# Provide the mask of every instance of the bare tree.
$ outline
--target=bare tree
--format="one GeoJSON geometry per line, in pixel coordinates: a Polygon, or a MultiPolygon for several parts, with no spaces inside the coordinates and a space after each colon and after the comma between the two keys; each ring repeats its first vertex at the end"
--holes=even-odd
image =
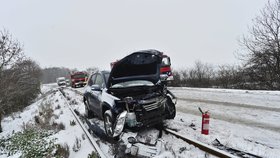
{"type": "Polygon", "coordinates": [[[11,35],[8,31],[4,30],[5,31],[0,31],[0,68],[0,72],[5,68],[8,66],[12,65],[13,63],[22,59],[23,57],[23,50],[21,45],[18,41],[13,39],[11,35]]]}
{"type": "Polygon", "coordinates": [[[214,75],[214,70],[212,65],[205,63],[205,64],[200,61],[196,61],[195,64],[194,68],[192,68],[189,70],[189,74],[188,76],[189,78],[187,82],[191,85],[189,86],[200,87],[210,87],[211,85],[211,80],[214,75]]]}
{"type": "Polygon", "coordinates": [[[7,115],[14,112],[21,110],[28,105],[36,98],[40,91],[40,80],[41,70],[38,64],[30,59],[26,59],[24,56],[23,50],[21,45],[18,41],[13,39],[11,35],[6,31],[0,31],[0,82],[0,132],[2,131],[1,126],[1,121],[2,115],[7,115]]]}
{"type": "MultiPolygon", "coordinates": [[[[4,103],[5,97],[6,96],[2,94],[6,93],[6,89],[2,86],[6,84],[6,83],[4,79],[6,77],[3,72],[4,72],[6,68],[11,66],[16,62],[21,60],[24,56],[23,57],[22,47],[20,43],[12,38],[11,34],[6,30],[2,31],[0,31],[0,82],[0,106],[4,106],[3,101],[4,103]]],[[[0,132],[2,132],[1,124],[1,120],[2,116],[4,113],[4,111],[2,107],[0,107],[0,132]]]]}
{"type": "Polygon", "coordinates": [[[237,71],[233,66],[229,65],[220,65],[218,71],[217,70],[217,75],[218,85],[224,88],[230,88],[234,86],[233,83],[234,85],[234,77],[236,76],[237,72],[237,71]]]}
{"type": "Polygon", "coordinates": [[[168,84],[171,86],[176,86],[174,87],[183,86],[187,86],[188,72],[188,70],[187,69],[183,69],[179,70],[172,69],[172,71],[171,69],[173,77],[174,79],[168,84]]]}
{"type": "Polygon", "coordinates": [[[15,64],[9,69],[4,70],[3,73],[3,77],[0,84],[2,90],[0,90],[1,99],[0,102],[0,107],[2,111],[2,113],[7,114],[21,110],[32,102],[37,96],[40,92],[40,80],[41,70],[37,63],[29,59],[28,60],[24,60],[15,64]]]}
{"type": "Polygon", "coordinates": [[[253,25],[250,29],[248,36],[244,36],[240,43],[244,46],[249,53],[244,56],[246,61],[245,68],[247,73],[250,77],[253,84],[258,83],[261,88],[266,89],[280,89],[280,35],[279,37],[280,31],[280,0],[276,0],[274,3],[268,2],[264,8],[261,11],[260,15],[256,17],[253,21],[253,25]]]}

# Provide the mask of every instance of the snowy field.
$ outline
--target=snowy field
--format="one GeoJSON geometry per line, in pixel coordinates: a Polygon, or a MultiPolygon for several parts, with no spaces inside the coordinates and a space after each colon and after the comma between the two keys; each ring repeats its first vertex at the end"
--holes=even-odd
{"type": "MultiPolygon", "coordinates": [[[[178,97],[177,106],[177,114],[174,120],[169,120],[165,122],[168,127],[177,131],[182,134],[200,141],[211,145],[216,139],[226,146],[257,155],[263,157],[275,158],[279,157],[280,149],[280,91],[256,91],[236,90],[214,89],[182,88],[177,88],[173,87],[169,89],[178,97]],[[201,115],[197,107],[201,107],[203,111],[210,110],[210,131],[209,135],[201,135],[201,115]]],[[[71,126],[70,121],[74,119],[64,100],[62,95],[58,92],[55,84],[42,85],[43,95],[39,96],[38,99],[21,113],[17,113],[2,120],[3,131],[0,135],[0,137],[7,137],[18,131],[22,131],[25,124],[30,124],[34,123],[34,117],[40,112],[41,106],[48,104],[53,109],[56,116],[51,120],[57,123],[63,123],[65,126],[65,130],[62,130],[49,137],[48,139],[56,138],[55,144],[68,144],[70,148],[70,157],[87,157],[93,150],[88,140],[83,138],[83,132],[79,125],[71,126]],[[72,148],[77,137],[81,142],[81,148],[75,152],[72,148]],[[60,108],[57,108],[59,104],[60,108]]],[[[159,157],[205,157],[205,153],[197,148],[169,135],[163,134],[165,144],[164,148],[172,150],[172,152],[167,150],[161,153],[159,157]]],[[[70,97],[70,102],[74,109],[78,110],[82,115],[84,112],[84,107],[82,101],[82,97],[70,90],[65,90],[70,97]]],[[[111,145],[103,141],[99,141],[101,147],[110,157],[112,154],[111,145]]],[[[85,88],[76,88],[76,90],[83,92],[85,88]]],[[[10,156],[11,157],[19,157],[20,153],[10,156]]],[[[0,156],[1,158],[8,157],[6,154],[0,156]]]]}

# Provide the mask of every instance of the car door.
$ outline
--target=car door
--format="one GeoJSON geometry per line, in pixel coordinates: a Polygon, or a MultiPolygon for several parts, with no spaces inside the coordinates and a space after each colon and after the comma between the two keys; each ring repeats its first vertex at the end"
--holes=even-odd
{"type": "Polygon", "coordinates": [[[94,109],[98,114],[101,118],[102,116],[101,100],[101,99],[103,87],[104,85],[104,80],[101,74],[97,74],[96,77],[94,85],[98,85],[100,88],[100,90],[93,90],[93,95],[94,109]]]}
{"type": "Polygon", "coordinates": [[[85,89],[85,95],[89,105],[89,109],[95,113],[97,112],[95,111],[94,110],[94,98],[93,100],[94,96],[94,91],[92,90],[92,86],[94,85],[96,77],[97,74],[93,74],[88,81],[88,83],[85,89]]]}

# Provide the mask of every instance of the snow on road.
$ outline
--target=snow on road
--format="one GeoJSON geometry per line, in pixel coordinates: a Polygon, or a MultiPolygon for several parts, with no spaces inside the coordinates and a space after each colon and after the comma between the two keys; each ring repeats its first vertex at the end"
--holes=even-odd
{"type": "Polygon", "coordinates": [[[260,107],[264,107],[280,109],[280,91],[269,91],[247,90],[240,90],[222,89],[200,88],[175,87],[171,87],[170,90],[175,93],[178,98],[189,99],[191,100],[189,101],[211,101],[215,103],[232,103],[228,106],[238,105],[243,106],[241,105],[248,106],[256,106],[256,108],[260,107]]]}
{"type": "Polygon", "coordinates": [[[217,139],[222,143],[227,145],[227,146],[251,153],[264,157],[279,157],[280,149],[280,123],[279,125],[280,117],[280,91],[258,91],[236,90],[215,89],[183,88],[178,88],[172,87],[171,90],[178,98],[177,111],[179,111],[175,119],[175,123],[169,120],[168,125],[179,130],[182,134],[190,135],[195,138],[204,142],[210,143],[217,139]],[[209,110],[210,112],[210,132],[209,136],[200,135],[199,133],[201,129],[201,114],[198,109],[200,106],[204,111],[209,110]],[[193,127],[190,129],[190,124],[193,127]]]}
{"type": "Polygon", "coordinates": [[[197,115],[201,115],[197,108],[200,107],[205,110],[210,110],[211,116],[216,119],[222,120],[233,123],[242,124],[248,126],[255,127],[272,130],[276,132],[280,132],[280,125],[278,121],[280,120],[280,95],[279,91],[254,91],[214,89],[206,89],[184,88],[171,88],[171,89],[179,99],[177,107],[180,112],[189,113],[197,115]]]}

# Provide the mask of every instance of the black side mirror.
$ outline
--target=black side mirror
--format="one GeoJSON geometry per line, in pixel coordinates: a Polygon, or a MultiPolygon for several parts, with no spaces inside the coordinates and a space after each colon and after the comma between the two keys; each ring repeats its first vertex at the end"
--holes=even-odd
{"type": "Polygon", "coordinates": [[[102,91],[100,86],[98,85],[92,85],[91,88],[91,90],[96,91],[102,91]]]}

